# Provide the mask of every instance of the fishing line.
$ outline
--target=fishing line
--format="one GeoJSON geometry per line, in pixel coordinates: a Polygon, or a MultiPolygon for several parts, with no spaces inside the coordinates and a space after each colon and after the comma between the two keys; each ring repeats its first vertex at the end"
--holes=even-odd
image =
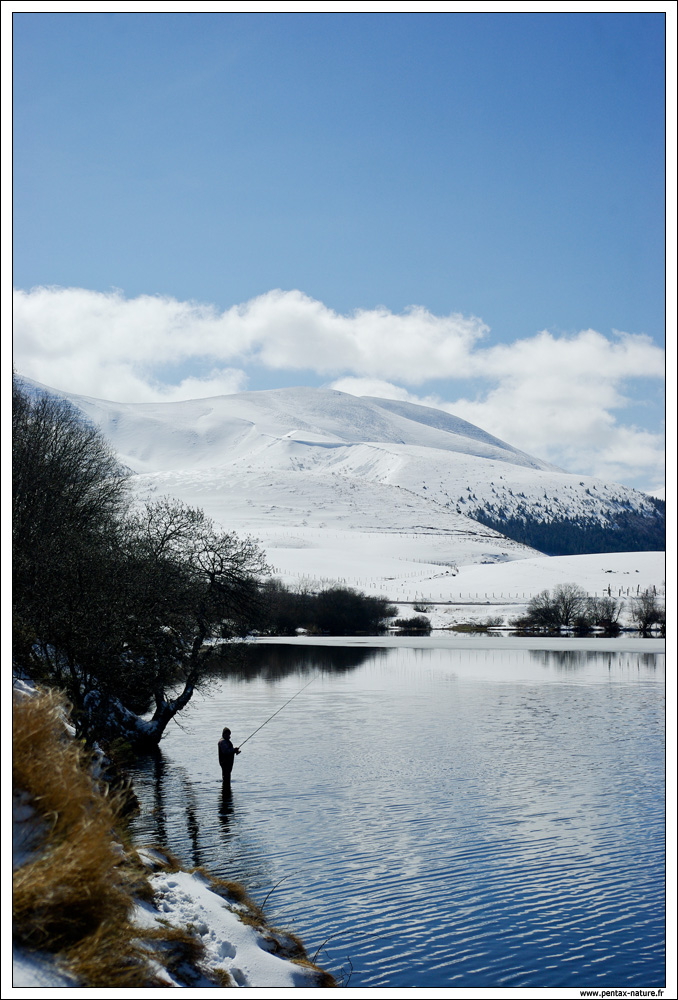
{"type": "Polygon", "coordinates": [[[252,733],[239,745],[239,750],[250,739],[257,733],[288,705],[293,700],[315,681],[320,674],[316,674],[313,678],[289,699],[260,726],[252,733]]]}

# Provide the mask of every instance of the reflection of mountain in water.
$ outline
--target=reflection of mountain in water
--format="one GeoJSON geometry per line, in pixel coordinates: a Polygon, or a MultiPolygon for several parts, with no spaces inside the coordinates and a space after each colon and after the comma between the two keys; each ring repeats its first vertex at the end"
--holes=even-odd
{"type": "Polygon", "coordinates": [[[250,681],[258,677],[274,682],[292,674],[306,675],[317,671],[334,674],[350,671],[373,659],[386,657],[388,650],[376,647],[334,646],[299,646],[287,644],[259,644],[253,643],[230,648],[222,654],[216,654],[212,660],[211,673],[215,676],[227,676],[231,679],[250,681]]]}
{"type": "Polygon", "coordinates": [[[530,658],[546,666],[551,666],[562,671],[573,671],[582,669],[590,664],[606,664],[609,670],[613,667],[639,670],[643,669],[654,670],[663,662],[663,654],[648,652],[643,653],[616,651],[601,651],[593,649],[570,649],[566,650],[529,650],[530,658]]]}

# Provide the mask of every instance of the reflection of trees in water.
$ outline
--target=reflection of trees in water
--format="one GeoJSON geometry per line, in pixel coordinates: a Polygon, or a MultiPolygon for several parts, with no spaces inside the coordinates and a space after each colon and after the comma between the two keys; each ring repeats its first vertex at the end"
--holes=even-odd
{"type": "Polygon", "coordinates": [[[247,681],[262,677],[265,681],[275,682],[292,674],[309,674],[317,671],[336,674],[353,670],[370,660],[385,657],[388,652],[386,648],[346,646],[299,646],[291,644],[253,644],[239,646],[224,655],[215,655],[212,668],[213,676],[227,676],[231,679],[247,681]]]}
{"type": "Polygon", "coordinates": [[[167,844],[167,817],[165,787],[170,776],[165,758],[159,748],[155,748],[139,756],[131,773],[135,792],[144,812],[148,811],[152,815],[154,834],[159,844],[167,844]]]}
{"type": "Polygon", "coordinates": [[[559,650],[529,650],[530,658],[546,666],[551,666],[562,671],[569,671],[580,670],[589,664],[606,665],[610,670],[614,666],[623,668],[656,670],[658,666],[663,664],[664,653],[619,651],[603,651],[592,649],[563,649],[559,650]]]}
{"type": "Polygon", "coordinates": [[[215,875],[229,879],[246,877],[249,889],[270,889],[274,883],[275,864],[272,859],[261,853],[249,827],[243,830],[241,806],[237,806],[230,784],[217,780],[194,780],[190,772],[157,749],[137,758],[136,765],[130,772],[141,808],[141,818],[131,820],[130,829],[137,844],[168,849],[186,866],[207,868],[215,875]]]}
{"type": "Polygon", "coordinates": [[[197,867],[204,863],[200,841],[200,828],[198,803],[192,781],[182,768],[168,762],[161,750],[157,748],[139,756],[132,774],[134,789],[143,810],[152,817],[153,837],[158,844],[172,848],[172,843],[178,836],[184,842],[178,815],[183,814],[187,838],[191,848],[190,862],[197,867]]]}

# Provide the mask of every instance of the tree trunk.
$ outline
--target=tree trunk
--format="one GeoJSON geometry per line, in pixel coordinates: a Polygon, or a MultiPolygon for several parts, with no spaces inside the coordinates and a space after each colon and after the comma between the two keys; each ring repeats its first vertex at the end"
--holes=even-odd
{"type": "Polygon", "coordinates": [[[151,749],[157,747],[170,721],[190,700],[201,675],[203,664],[211,654],[211,649],[203,650],[205,633],[201,631],[194,639],[188,661],[188,671],[183,690],[176,698],[168,698],[162,685],[155,692],[156,708],[151,719],[147,720],[128,709],[116,698],[103,695],[97,690],[90,691],[84,699],[83,708],[89,730],[108,739],[121,738],[138,750],[151,749]]]}
{"type": "Polygon", "coordinates": [[[84,699],[83,710],[87,720],[87,729],[106,739],[122,739],[138,750],[151,749],[158,745],[169,722],[190,700],[195,688],[195,681],[189,677],[179,697],[172,699],[166,698],[163,693],[156,696],[156,709],[151,719],[147,720],[126,708],[117,698],[107,698],[96,690],[90,691],[84,699]]]}

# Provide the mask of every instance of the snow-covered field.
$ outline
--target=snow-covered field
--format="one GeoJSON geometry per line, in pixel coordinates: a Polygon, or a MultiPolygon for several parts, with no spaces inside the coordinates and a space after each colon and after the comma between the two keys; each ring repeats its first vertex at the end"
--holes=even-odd
{"type": "Polygon", "coordinates": [[[290,583],[302,578],[309,580],[335,580],[370,591],[385,593],[393,601],[459,602],[463,603],[506,599],[506,603],[522,603],[534,594],[562,583],[575,582],[592,595],[610,594],[629,597],[649,587],[665,588],[665,553],[659,552],[610,553],[552,557],[537,555],[519,559],[509,543],[492,558],[481,549],[482,541],[464,539],[464,547],[451,541],[447,550],[439,536],[429,540],[421,536],[402,536],[397,539],[398,555],[392,553],[393,543],[383,536],[355,532],[349,539],[329,532],[314,539],[291,535],[287,547],[279,536],[264,536],[262,540],[276,575],[290,583]],[[456,554],[459,565],[451,561],[456,554]],[[474,542],[480,551],[473,553],[474,542]]]}

